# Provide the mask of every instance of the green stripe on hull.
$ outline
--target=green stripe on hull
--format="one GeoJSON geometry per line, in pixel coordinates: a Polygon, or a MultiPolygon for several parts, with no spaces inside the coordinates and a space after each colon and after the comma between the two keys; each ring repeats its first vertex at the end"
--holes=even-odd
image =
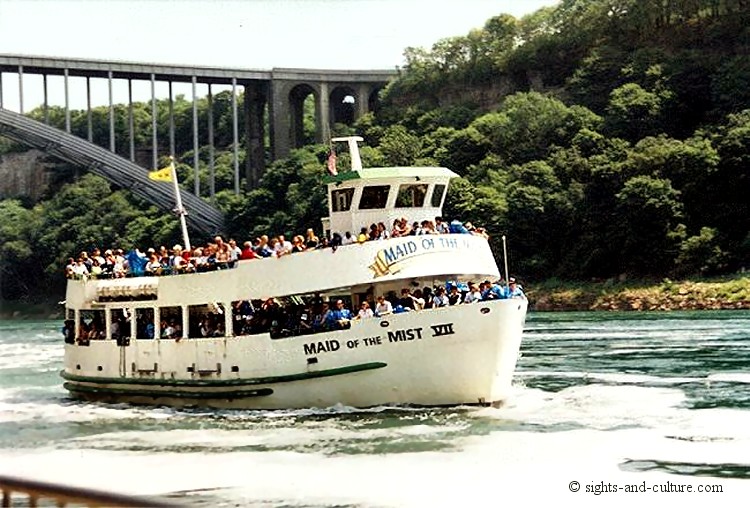
{"type": "Polygon", "coordinates": [[[144,390],[123,388],[95,387],[73,384],[75,383],[64,383],[63,387],[73,393],[77,393],[107,396],[134,396],[158,398],[203,399],[234,399],[269,396],[273,394],[273,390],[269,388],[263,388],[255,390],[238,390],[206,391],[179,391],[157,390],[144,390]]]}
{"type": "Polygon", "coordinates": [[[366,363],[317,371],[285,375],[240,379],[218,380],[190,380],[129,378],[124,377],[116,378],[106,377],[84,376],[68,373],[63,370],[60,374],[63,378],[69,381],[102,384],[148,385],[170,387],[200,388],[209,387],[225,387],[255,385],[263,385],[289,382],[341,375],[383,368],[388,364],[381,362],[366,363]]]}

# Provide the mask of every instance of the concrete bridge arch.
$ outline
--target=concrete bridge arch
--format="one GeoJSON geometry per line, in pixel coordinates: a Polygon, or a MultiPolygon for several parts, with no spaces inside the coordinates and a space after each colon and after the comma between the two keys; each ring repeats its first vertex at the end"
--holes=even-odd
{"type": "Polygon", "coordinates": [[[327,143],[331,136],[331,126],[336,123],[352,124],[362,116],[376,108],[378,93],[387,83],[382,76],[338,71],[324,71],[319,75],[313,75],[308,71],[295,77],[293,70],[285,69],[283,78],[275,76],[271,83],[271,97],[269,108],[272,118],[270,123],[273,154],[274,159],[287,156],[290,150],[304,146],[304,103],[311,95],[315,103],[315,143],[327,143]],[[336,76],[336,72],[341,72],[341,76],[336,76]]]}

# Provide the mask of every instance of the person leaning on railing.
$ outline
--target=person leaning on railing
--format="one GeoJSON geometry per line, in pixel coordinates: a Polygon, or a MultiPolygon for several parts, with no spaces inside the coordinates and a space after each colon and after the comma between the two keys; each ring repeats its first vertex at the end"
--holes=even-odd
{"type": "MultiPolygon", "coordinates": [[[[236,267],[238,260],[253,259],[253,257],[271,257],[280,253],[274,251],[275,245],[281,244],[280,250],[285,254],[304,252],[331,247],[334,251],[343,244],[342,237],[338,232],[333,232],[330,239],[317,237],[312,229],[308,229],[305,236],[297,235],[293,244],[285,241],[283,234],[271,239],[266,235],[257,238],[254,245],[250,242],[245,242],[241,250],[232,239],[226,244],[219,235],[202,247],[196,246],[192,252],[185,250],[178,244],[173,247],[171,253],[163,246],[157,251],[153,248],[148,248],[146,256],[136,248],[125,256],[122,249],[108,249],[102,257],[98,249],[94,249],[90,257],[86,251],[82,251],[75,262],[70,257],[65,267],[65,278],[79,279],[88,277],[105,278],[135,277],[146,275],[165,275],[189,273],[195,271],[199,272],[236,267]],[[151,254],[155,254],[160,264],[160,270],[153,266],[146,274],[145,265],[149,263],[151,254]]],[[[485,228],[475,227],[468,221],[465,225],[456,219],[449,224],[440,217],[436,217],[434,221],[424,220],[411,227],[404,217],[394,220],[394,227],[391,233],[382,221],[371,225],[370,228],[363,227],[357,243],[389,239],[387,238],[423,234],[445,234],[456,233],[471,234],[488,238],[485,228]]]]}

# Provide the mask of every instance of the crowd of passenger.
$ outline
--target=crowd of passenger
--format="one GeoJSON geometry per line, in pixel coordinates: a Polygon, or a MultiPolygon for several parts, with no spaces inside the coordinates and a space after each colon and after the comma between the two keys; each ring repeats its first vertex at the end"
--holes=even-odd
{"type": "Polygon", "coordinates": [[[366,299],[361,302],[356,312],[350,309],[345,301],[341,299],[326,301],[319,297],[312,298],[309,302],[281,304],[277,299],[270,298],[261,302],[240,302],[242,307],[235,310],[233,331],[234,335],[255,334],[269,332],[272,338],[276,338],[325,332],[349,328],[353,322],[407,312],[417,312],[422,310],[470,304],[497,299],[527,298],[521,287],[512,276],[506,284],[501,281],[493,282],[486,280],[478,284],[451,281],[444,285],[412,289],[402,288],[400,295],[394,292],[379,296],[375,299],[366,299]]]}
{"type": "Polygon", "coordinates": [[[108,249],[103,252],[97,247],[91,253],[83,251],[75,258],[68,258],[65,270],[66,278],[117,278],[149,275],[154,276],[211,271],[234,268],[240,261],[258,258],[277,257],[313,250],[330,248],[334,251],[341,246],[407,236],[449,234],[471,234],[488,238],[485,229],[455,220],[450,223],[437,216],[434,221],[428,220],[409,223],[406,218],[395,219],[390,229],[382,222],[361,228],[359,233],[346,232],[342,234],[335,232],[330,236],[317,237],[313,229],[307,229],[306,235],[294,235],[290,241],[283,235],[272,237],[263,235],[252,241],[245,241],[241,248],[233,238],[225,242],[222,236],[217,236],[205,245],[186,250],[180,243],[170,249],[162,246],[157,249],[152,247],[143,252],[137,249],[125,253],[122,248],[108,249]]]}
{"type": "MultiPolygon", "coordinates": [[[[364,299],[355,313],[343,299],[325,300],[319,295],[306,298],[270,298],[263,300],[241,300],[233,303],[230,335],[235,336],[269,333],[272,339],[327,332],[351,328],[353,323],[373,318],[381,318],[390,315],[458,305],[468,305],[490,300],[527,297],[520,286],[512,276],[506,283],[500,280],[493,282],[486,280],[480,283],[450,281],[443,285],[412,289],[404,287],[399,294],[392,291],[384,295],[364,299]]],[[[132,316],[126,311],[112,313],[111,334],[113,340],[134,336],[139,340],[155,339],[156,331],[153,309],[143,309],[136,317],[134,331],[131,324],[132,316]]],[[[223,311],[218,312],[191,313],[188,320],[188,336],[195,338],[222,337],[226,336],[223,311]]],[[[106,338],[103,312],[96,312],[90,321],[81,320],[77,333],[78,341],[101,340],[106,338]]],[[[181,314],[163,312],[160,318],[159,335],[160,339],[172,339],[179,340],[184,337],[181,314]]],[[[62,331],[67,343],[74,343],[75,329],[73,320],[66,320],[62,331]]]]}

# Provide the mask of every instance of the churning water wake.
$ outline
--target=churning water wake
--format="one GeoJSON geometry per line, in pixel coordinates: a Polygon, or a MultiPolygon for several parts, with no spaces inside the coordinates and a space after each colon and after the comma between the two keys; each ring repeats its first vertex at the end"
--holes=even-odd
{"type": "Polygon", "coordinates": [[[130,494],[155,496],[188,506],[501,506],[511,502],[557,502],[607,506],[720,503],[724,506],[743,506],[750,493],[750,312],[704,312],[631,314],[595,313],[530,313],[511,400],[501,409],[460,407],[447,409],[380,407],[363,410],[345,407],[280,411],[237,411],[193,410],[82,403],[68,398],[58,374],[62,364],[63,344],[57,321],[0,321],[0,473],[130,494]]]}

